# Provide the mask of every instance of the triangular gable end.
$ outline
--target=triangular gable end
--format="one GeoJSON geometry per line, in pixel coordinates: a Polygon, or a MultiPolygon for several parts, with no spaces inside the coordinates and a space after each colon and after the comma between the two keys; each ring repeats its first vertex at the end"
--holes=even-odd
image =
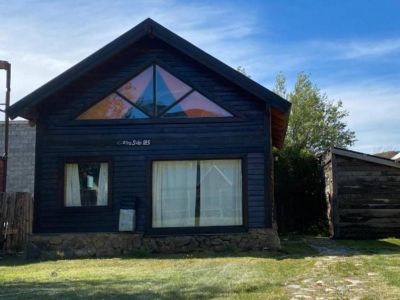
{"type": "Polygon", "coordinates": [[[283,145],[285,135],[287,127],[290,110],[290,102],[277,95],[234,69],[228,66],[159,24],[152,19],[148,18],[119,37],[58,76],[12,105],[8,110],[9,116],[13,119],[19,116],[30,120],[36,122],[40,117],[41,108],[45,102],[54,99],[53,95],[96,67],[101,65],[145,36],[155,37],[175,48],[182,53],[193,59],[233,83],[254,95],[254,98],[267,103],[269,112],[271,116],[272,130],[271,136],[272,136],[273,145],[279,148],[283,145]]]}
{"type": "Polygon", "coordinates": [[[159,66],[157,65],[152,65],[137,75],[132,79],[120,87],[110,95],[101,100],[92,106],[87,110],[78,116],[77,120],[127,119],[143,119],[151,117],[184,118],[227,117],[233,117],[233,115],[180,80],[159,66]]]}

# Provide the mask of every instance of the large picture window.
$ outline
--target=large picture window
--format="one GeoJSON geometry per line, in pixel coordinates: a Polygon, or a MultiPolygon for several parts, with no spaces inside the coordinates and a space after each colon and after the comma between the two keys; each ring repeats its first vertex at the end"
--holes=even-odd
{"type": "Polygon", "coordinates": [[[153,161],[153,183],[152,228],[187,227],[226,226],[243,225],[242,200],[242,167],[240,159],[220,159],[216,160],[196,160],[174,161],[153,161]]]}
{"type": "Polygon", "coordinates": [[[107,206],[108,202],[109,174],[108,170],[109,166],[107,162],[80,162],[78,163],[66,163],[64,166],[64,205],[67,207],[84,207],[103,206],[107,206]]]}

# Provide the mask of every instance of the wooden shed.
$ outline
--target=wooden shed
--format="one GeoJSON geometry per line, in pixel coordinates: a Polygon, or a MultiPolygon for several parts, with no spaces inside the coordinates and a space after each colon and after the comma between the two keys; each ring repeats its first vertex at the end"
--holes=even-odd
{"type": "Polygon", "coordinates": [[[328,216],[330,228],[330,233],[333,238],[353,238],[358,239],[400,236],[400,164],[392,160],[362,153],[338,148],[331,148],[325,155],[323,159],[328,207],[328,216]]]}
{"type": "Polygon", "coordinates": [[[146,245],[154,251],[184,251],[188,249],[220,249],[226,247],[253,248],[278,247],[273,210],[273,173],[272,146],[279,147],[283,144],[290,110],[290,103],[252,80],[216,59],[152,20],[148,19],[10,107],[10,117],[24,117],[37,125],[36,154],[34,232],[52,245],[62,240],[70,241],[82,236],[74,233],[92,233],[84,235],[88,245],[98,241],[102,248],[115,247],[118,238],[139,239],[128,246],[121,246],[119,250],[124,251],[135,245],[146,245]],[[102,233],[114,233],[106,244],[102,233]],[[52,235],[65,237],[51,241],[52,235]],[[275,242],[267,242],[269,236],[275,242]]]}

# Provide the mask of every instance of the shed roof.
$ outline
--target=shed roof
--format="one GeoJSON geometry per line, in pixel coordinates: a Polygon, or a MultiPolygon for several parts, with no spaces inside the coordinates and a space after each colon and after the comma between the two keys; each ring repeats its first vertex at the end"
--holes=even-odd
{"type": "Polygon", "coordinates": [[[400,168],[400,163],[396,162],[391,159],[388,159],[374,155],[363,153],[345,149],[334,147],[330,148],[330,153],[338,155],[357,159],[373,163],[389,166],[389,167],[400,168]]]}
{"type": "Polygon", "coordinates": [[[48,100],[52,95],[95,68],[133,44],[146,35],[150,35],[155,37],[175,48],[182,53],[190,57],[231,82],[254,95],[258,98],[271,106],[272,128],[272,138],[274,146],[281,147],[283,143],[287,127],[291,104],[286,100],[239,72],[230,67],[154,21],[148,18],[119,37],[83,60],[12,105],[9,109],[9,114],[12,119],[18,116],[34,121],[38,118],[38,107],[48,100]]]}

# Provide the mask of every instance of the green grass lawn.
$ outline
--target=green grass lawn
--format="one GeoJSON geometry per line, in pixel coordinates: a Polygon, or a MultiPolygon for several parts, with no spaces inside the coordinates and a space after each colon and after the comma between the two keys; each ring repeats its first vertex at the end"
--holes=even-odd
{"type": "Polygon", "coordinates": [[[107,259],[86,259],[31,262],[9,258],[0,260],[0,299],[111,299],[283,299],[289,299],[293,297],[308,299],[343,299],[357,297],[364,299],[400,299],[400,239],[389,239],[377,241],[345,241],[335,242],[323,240],[321,245],[318,240],[298,237],[283,238],[283,250],[279,252],[259,252],[212,255],[212,254],[130,257],[107,259]],[[334,250],[338,248],[339,254],[325,253],[323,248],[327,245],[334,250]]]}

